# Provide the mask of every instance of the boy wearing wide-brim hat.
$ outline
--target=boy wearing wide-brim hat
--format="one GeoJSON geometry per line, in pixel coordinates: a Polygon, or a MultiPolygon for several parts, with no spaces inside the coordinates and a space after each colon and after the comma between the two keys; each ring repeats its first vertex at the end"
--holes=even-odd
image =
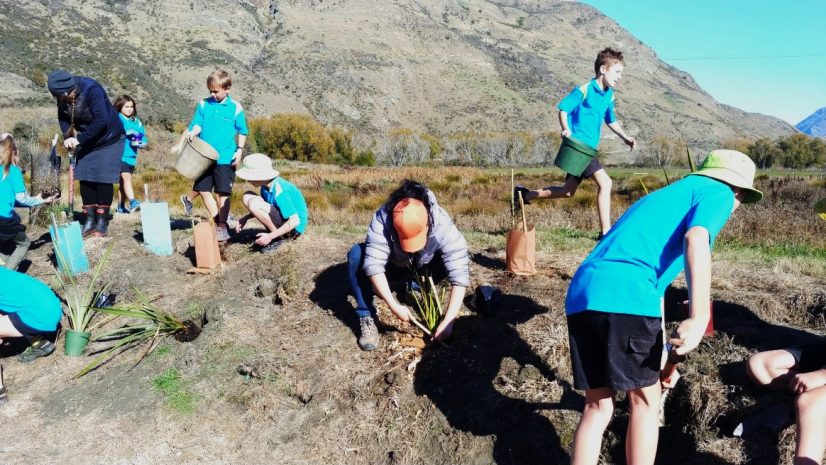
{"type": "Polygon", "coordinates": [[[250,218],[256,218],[269,232],[258,233],[255,243],[264,254],[274,251],[285,238],[296,238],[305,232],[308,219],[308,212],[305,200],[299,189],[293,184],[280,177],[279,172],[272,167],[272,161],[266,154],[254,153],[244,158],[236,174],[240,178],[248,181],[254,186],[260,189],[260,195],[252,192],[246,192],[243,197],[243,203],[250,213],[239,219],[234,231],[240,232],[250,218]]]}
{"type": "Polygon", "coordinates": [[[697,172],[642,198],[628,209],[583,262],[572,279],[566,298],[566,310],[575,388],[585,390],[585,407],[575,435],[572,451],[572,465],[597,464],[602,436],[612,417],[616,391],[626,391],[630,410],[626,449],[628,463],[653,464],[657,446],[661,390],[660,375],[663,349],[662,304],[665,290],[681,271],[685,270],[689,296],[689,317],[681,323],[669,341],[677,355],[683,355],[697,347],[708,324],[711,277],[711,250],[715,238],[739,204],[757,202],[763,194],[754,188],[755,165],[745,154],[731,150],[715,150],[709,154],[697,172]]]}

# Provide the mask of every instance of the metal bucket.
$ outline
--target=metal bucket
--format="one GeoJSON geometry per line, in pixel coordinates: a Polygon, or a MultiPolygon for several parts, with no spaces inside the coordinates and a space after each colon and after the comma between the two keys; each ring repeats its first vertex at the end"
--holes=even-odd
{"type": "Polygon", "coordinates": [[[218,158],[218,153],[211,145],[199,138],[195,137],[191,141],[187,141],[184,145],[176,162],[175,169],[184,176],[193,180],[197,179],[212,166],[218,158]]]}

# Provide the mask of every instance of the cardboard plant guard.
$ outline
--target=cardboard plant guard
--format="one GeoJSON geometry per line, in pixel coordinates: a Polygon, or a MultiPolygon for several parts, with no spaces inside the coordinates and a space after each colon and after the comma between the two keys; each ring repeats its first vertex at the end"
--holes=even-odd
{"type": "Polygon", "coordinates": [[[522,216],[522,222],[521,229],[513,228],[508,233],[506,243],[506,261],[508,271],[518,275],[524,275],[528,276],[536,273],[536,240],[534,227],[528,227],[525,212],[523,199],[520,191],[519,196],[519,200],[522,216]]]}
{"type": "Polygon", "coordinates": [[[194,226],[193,230],[196,261],[196,268],[190,271],[194,272],[207,273],[221,265],[221,259],[215,227],[209,222],[200,222],[194,226]]]}

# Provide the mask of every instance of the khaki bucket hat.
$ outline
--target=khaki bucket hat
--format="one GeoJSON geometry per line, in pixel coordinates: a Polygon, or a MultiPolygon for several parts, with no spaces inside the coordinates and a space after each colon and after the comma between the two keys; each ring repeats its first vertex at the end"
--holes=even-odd
{"type": "Polygon", "coordinates": [[[762,192],[754,188],[754,180],[756,169],[754,162],[746,155],[736,150],[719,149],[710,152],[703,162],[699,170],[690,175],[699,175],[719,180],[729,185],[743,189],[745,193],[743,203],[753,203],[759,201],[763,196],[762,192]]]}
{"type": "Polygon", "coordinates": [[[236,171],[236,175],[241,178],[250,181],[268,181],[279,176],[279,172],[272,167],[272,161],[267,155],[260,153],[255,153],[245,156],[241,163],[241,167],[236,171]]]}

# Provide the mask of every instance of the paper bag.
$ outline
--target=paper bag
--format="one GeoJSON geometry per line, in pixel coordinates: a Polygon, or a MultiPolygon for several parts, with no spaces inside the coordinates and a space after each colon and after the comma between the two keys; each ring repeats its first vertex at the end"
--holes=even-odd
{"type": "Polygon", "coordinates": [[[193,228],[196,262],[196,267],[204,269],[213,269],[221,264],[221,259],[215,227],[208,222],[200,222],[193,228]]]}
{"type": "Polygon", "coordinates": [[[521,228],[515,228],[509,231],[506,240],[506,262],[508,271],[518,275],[532,275],[536,273],[536,241],[535,230],[533,226],[529,227],[527,223],[522,195],[519,192],[519,202],[521,207],[522,219],[522,223],[521,228]]]}

